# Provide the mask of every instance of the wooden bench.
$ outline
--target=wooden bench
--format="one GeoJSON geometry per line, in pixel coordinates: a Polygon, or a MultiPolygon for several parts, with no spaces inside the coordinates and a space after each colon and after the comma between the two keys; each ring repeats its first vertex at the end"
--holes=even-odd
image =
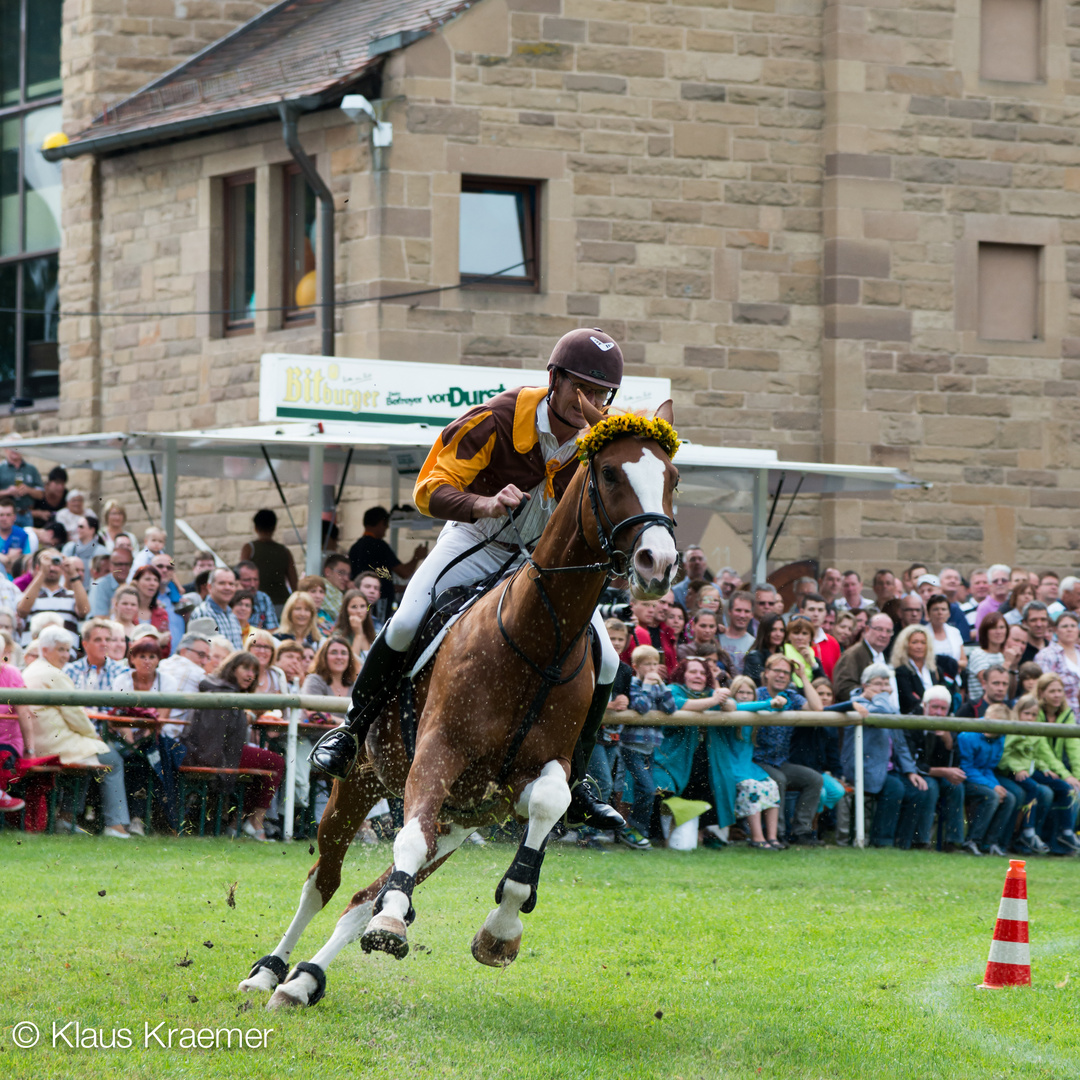
{"type": "MultiPolygon", "coordinates": [[[[32,766],[18,780],[12,781],[11,787],[16,787],[27,777],[38,775],[53,775],[58,779],[48,794],[48,812],[46,833],[55,833],[59,795],[65,787],[71,790],[75,804],[81,802],[92,778],[109,771],[109,766],[98,763],[78,763],[32,766]]],[[[19,813],[19,830],[25,830],[25,806],[19,813]]],[[[4,827],[4,815],[0,813],[0,830],[4,827]]]]}
{"type": "MultiPolygon", "coordinates": [[[[243,785],[253,779],[274,776],[270,770],[254,768],[219,768],[207,766],[189,766],[181,765],[178,769],[178,798],[180,810],[180,832],[184,833],[187,820],[187,799],[189,786],[199,793],[199,819],[198,836],[204,836],[209,797],[209,787],[212,780],[219,777],[236,777],[238,782],[235,793],[237,797],[236,809],[238,829],[243,820],[243,785]]],[[[225,799],[219,793],[216,802],[213,836],[220,836],[225,799]]]]}

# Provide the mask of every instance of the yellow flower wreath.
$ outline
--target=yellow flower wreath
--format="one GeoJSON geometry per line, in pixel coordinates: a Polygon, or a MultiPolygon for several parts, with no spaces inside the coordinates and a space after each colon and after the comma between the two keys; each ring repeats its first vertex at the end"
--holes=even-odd
{"type": "Polygon", "coordinates": [[[658,418],[649,418],[627,413],[606,417],[599,422],[587,433],[576,440],[579,461],[585,463],[604,446],[622,436],[628,435],[657,441],[669,458],[673,458],[681,443],[673,426],[665,420],[658,418]]]}

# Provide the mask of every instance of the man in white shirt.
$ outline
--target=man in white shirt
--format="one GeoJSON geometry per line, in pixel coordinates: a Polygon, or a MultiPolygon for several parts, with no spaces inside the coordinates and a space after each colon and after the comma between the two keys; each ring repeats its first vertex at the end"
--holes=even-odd
{"type": "Polygon", "coordinates": [[[869,609],[874,606],[873,602],[862,594],[863,583],[861,577],[856,570],[848,570],[843,573],[841,579],[841,595],[833,601],[836,611],[847,610],[855,611],[863,609],[869,609]]]}
{"type": "MultiPolygon", "coordinates": [[[[190,632],[184,634],[175,653],[160,663],[158,669],[174,680],[180,693],[197,693],[201,682],[207,677],[211,656],[211,650],[208,638],[198,633],[190,632]]],[[[174,739],[180,739],[190,718],[191,709],[172,709],[169,719],[176,722],[162,727],[162,733],[174,739]]]]}

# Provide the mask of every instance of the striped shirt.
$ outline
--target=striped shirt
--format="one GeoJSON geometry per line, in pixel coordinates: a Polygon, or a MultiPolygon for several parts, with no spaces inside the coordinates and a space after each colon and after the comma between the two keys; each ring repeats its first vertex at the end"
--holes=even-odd
{"type": "Polygon", "coordinates": [[[76,598],[73,592],[61,586],[54,590],[49,590],[46,586],[42,585],[29,614],[28,620],[40,612],[58,612],[64,617],[64,628],[78,637],[78,617],[76,613],[76,598]]]}

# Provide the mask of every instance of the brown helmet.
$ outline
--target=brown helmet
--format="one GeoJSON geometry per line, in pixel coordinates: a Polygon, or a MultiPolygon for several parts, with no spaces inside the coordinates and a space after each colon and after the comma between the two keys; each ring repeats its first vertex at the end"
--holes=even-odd
{"type": "Polygon", "coordinates": [[[598,329],[581,328],[569,332],[561,337],[554,347],[548,363],[548,370],[562,370],[582,380],[616,391],[621,383],[624,362],[620,347],[609,335],[598,329]]]}

